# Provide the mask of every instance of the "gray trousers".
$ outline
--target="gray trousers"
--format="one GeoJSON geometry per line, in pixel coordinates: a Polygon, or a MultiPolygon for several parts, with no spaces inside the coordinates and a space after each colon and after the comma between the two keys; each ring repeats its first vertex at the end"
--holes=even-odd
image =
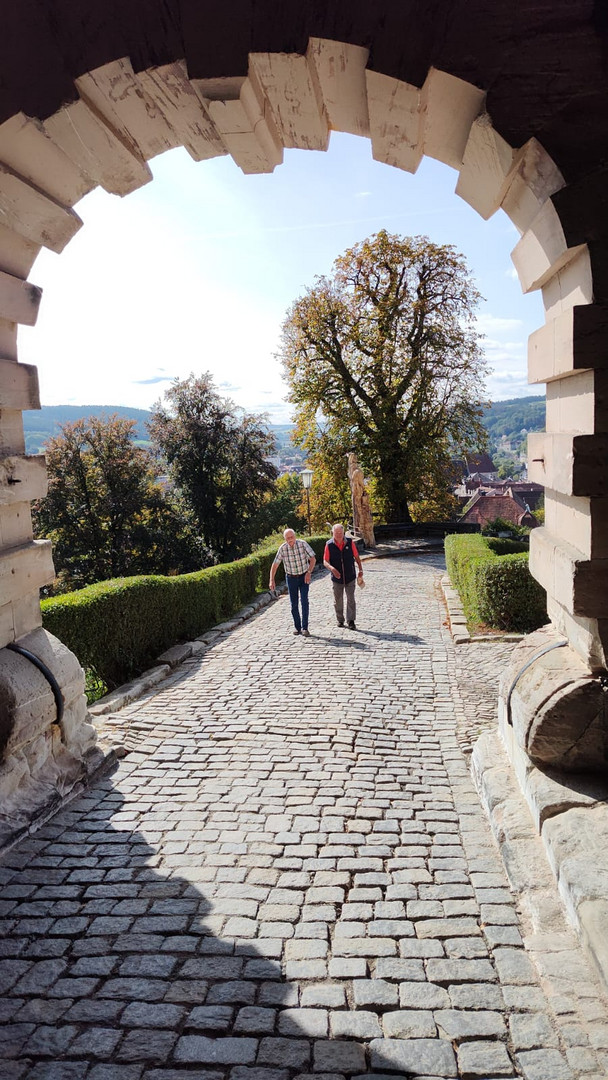
{"type": "Polygon", "coordinates": [[[344,622],[344,597],[346,594],[346,622],[355,622],[356,616],[356,603],[355,599],[356,579],[345,585],[336,581],[332,581],[335,614],[337,619],[340,623],[344,622]]]}

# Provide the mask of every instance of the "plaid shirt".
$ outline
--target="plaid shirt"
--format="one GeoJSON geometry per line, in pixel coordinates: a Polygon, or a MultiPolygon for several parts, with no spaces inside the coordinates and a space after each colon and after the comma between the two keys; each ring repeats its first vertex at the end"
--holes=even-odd
{"type": "Polygon", "coordinates": [[[274,559],[273,566],[277,566],[283,561],[286,574],[293,576],[304,574],[308,571],[310,558],[314,557],[314,553],[310,546],[304,540],[296,539],[295,543],[292,548],[286,541],[280,546],[274,559]]]}

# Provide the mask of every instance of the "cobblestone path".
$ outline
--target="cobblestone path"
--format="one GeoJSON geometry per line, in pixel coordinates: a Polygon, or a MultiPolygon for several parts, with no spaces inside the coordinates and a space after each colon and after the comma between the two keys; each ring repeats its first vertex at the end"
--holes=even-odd
{"type": "MultiPolygon", "coordinates": [[[[72,803],[0,864],[0,1021],[0,1080],[352,1080],[356,1077],[485,1080],[519,1076],[531,1080],[604,1080],[608,1074],[608,1023],[595,979],[556,907],[550,926],[532,926],[520,917],[459,745],[458,726],[471,733],[476,699],[461,692],[466,683],[466,646],[455,656],[438,596],[439,556],[368,562],[356,633],[334,627],[327,580],[313,581],[311,639],[292,637],[287,600],[282,599],[179,669],[161,692],[121,713],[138,745],[115,773],[72,803]]],[[[504,663],[504,646],[485,645],[477,705],[492,692],[491,662],[504,663]]],[[[480,670],[480,654],[473,652],[471,678],[480,670]]]]}

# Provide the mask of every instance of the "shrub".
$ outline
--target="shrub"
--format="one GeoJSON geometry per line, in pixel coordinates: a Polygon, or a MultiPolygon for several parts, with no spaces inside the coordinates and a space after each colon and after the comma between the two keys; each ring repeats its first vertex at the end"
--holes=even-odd
{"type": "Polygon", "coordinates": [[[525,545],[510,540],[484,537],[478,534],[467,535],[449,535],[445,541],[446,561],[449,574],[453,584],[459,591],[467,621],[476,624],[483,623],[496,629],[530,632],[547,621],[545,592],[529,572],[527,551],[525,545]]]}
{"type": "Polygon", "coordinates": [[[529,542],[530,526],[517,525],[502,518],[498,517],[484,524],[481,530],[483,536],[494,537],[508,537],[515,540],[525,540],[529,542]]]}
{"type": "Polygon", "coordinates": [[[529,549],[529,545],[527,541],[522,541],[514,539],[494,537],[484,537],[485,541],[492,552],[499,556],[510,554],[528,553],[529,549]]]}
{"type": "MultiPolygon", "coordinates": [[[[183,575],[167,577],[156,575],[117,579],[98,583],[78,591],[42,601],[43,625],[65,643],[76,655],[85,669],[111,689],[142,671],[163,651],[176,643],[196,637],[215,624],[230,617],[259,592],[267,588],[270,566],[277,550],[276,546],[242,559],[183,575]]],[[[318,561],[322,558],[326,537],[315,537],[310,540],[318,561]]]]}

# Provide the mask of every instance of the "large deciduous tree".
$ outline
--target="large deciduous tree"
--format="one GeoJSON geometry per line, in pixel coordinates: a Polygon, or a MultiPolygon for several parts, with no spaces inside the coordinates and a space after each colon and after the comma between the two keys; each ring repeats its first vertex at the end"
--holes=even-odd
{"type": "Polygon", "coordinates": [[[314,456],[332,446],[341,452],[355,448],[367,475],[374,479],[376,506],[388,521],[411,522],[410,504],[427,500],[431,492],[447,488],[448,460],[457,452],[484,445],[481,393],[486,372],[473,317],[479,297],[463,258],[450,246],[438,246],[425,237],[404,238],[382,231],[350,249],[335,261],[332,277],[322,277],[292,305],[285,320],[280,354],[296,412],[296,440],[314,456]]]}
{"type": "Polygon", "coordinates": [[[114,416],[93,417],[62,425],[59,434],[48,441],[45,447],[49,485],[47,496],[34,505],[34,522],[37,535],[50,538],[54,545],[54,558],[57,575],[54,591],[65,591],[115,577],[145,573],[176,573],[200,569],[212,561],[209,553],[195,531],[192,520],[178,502],[165,494],[156,481],[150,454],[132,442],[136,422],[114,416]]]}
{"type": "Polygon", "coordinates": [[[241,411],[230,400],[219,396],[209,372],[197,377],[192,375],[186,380],[174,382],[165,394],[165,402],[156,402],[149,428],[157,452],[166,460],[172,479],[194,513],[204,540],[223,562],[251,550],[251,543],[257,539],[258,513],[268,494],[272,492],[277,470],[270,460],[275,448],[274,438],[269,432],[263,417],[241,411]]]}

